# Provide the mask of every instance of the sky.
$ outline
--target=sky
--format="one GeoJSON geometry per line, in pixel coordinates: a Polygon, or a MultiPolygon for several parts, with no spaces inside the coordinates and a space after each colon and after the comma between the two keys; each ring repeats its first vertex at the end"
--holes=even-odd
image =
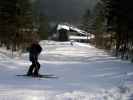
{"type": "Polygon", "coordinates": [[[50,20],[55,20],[53,21],[57,20],[59,21],[74,22],[72,23],[78,22],[83,14],[84,14],[87,9],[91,9],[95,4],[97,0],[41,0],[41,6],[40,4],[41,12],[42,12],[49,17],[50,20]]]}

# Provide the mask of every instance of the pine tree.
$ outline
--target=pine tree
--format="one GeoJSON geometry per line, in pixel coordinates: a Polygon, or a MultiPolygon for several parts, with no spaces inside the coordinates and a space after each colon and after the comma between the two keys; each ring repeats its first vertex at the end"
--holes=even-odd
{"type": "Polygon", "coordinates": [[[35,33],[33,33],[34,28],[34,24],[33,24],[34,22],[32,13],[31,4],[29,0],[21,1],[23,0],[11,0],[13,1],[7,0],[3,0],[2,2],[1,0],[0,9],[0,35],[1,39],[0,37],[2,43],[3,43],[8,47],[13,47],[11,48],[15,50],[24,44],[28,43],[29,42],[34,38],[35,38],[35,33]]]}
{"type": "Polygon", "coordinates": [[[48,37],[48,18],[42,11],[40,5],[41,7],[41,0],[36,0],[33,4],[33,12],[35,25],[38,31],[37,32],[41,40],[42,39],[47,39],[48,37]]]}
{"type": "Polygon", "coordinates": [[[107,23],[108,27],[108,30],[114,32],[115,32],[116,49],[116,56],[118,56],[118,53],[121,52],[121,56],[123,59],[126,53],[127,55],[127,52],[132,51],[132,47],[133,47],[132,43],[133,39],[132,37],[133,37],[132,33],[133,31],[132,29],[133,25],[133,19],[132,21],[133,14],[132,10],[133,8],[132,4],[130,0],[124,1],[126,0],[118,0],[120,1],[112,0],[102,0],[104,3],[106,11],[106,16],[108,24],[107,23]]]}
{"type": "Polygon", "coordinates": [[[90,19],[93,19],[92,24],[92,28],[95,35],[95,38],[96,46],[101,48],[105,48],[104,41],[104,37],[106,29],[106,19],[104,13],[104,4],[101,2],[97,2],[97,3],[94,8],[93,11],[92,18],[90,19]]]}
{"type": "Polygon", "coordinates": [[[88,9],[83,16],[82,20],[82,24],[81,28],[87,32],[90,32],[91,30],[91,13],[89,9],[88,9]]]}
{"type": "Polygon", "coordinates": [[[12,40],[11,42],[13,34],[16,32],[15,21],[16,10],[16,6],[15,3],[16,5],[16,0],[11,0],[13,1],[7,0],[1,0],[0,7],[0,39],[1,43],[5,45],[9,48],[10,44],[11,46],[12,40]]]}

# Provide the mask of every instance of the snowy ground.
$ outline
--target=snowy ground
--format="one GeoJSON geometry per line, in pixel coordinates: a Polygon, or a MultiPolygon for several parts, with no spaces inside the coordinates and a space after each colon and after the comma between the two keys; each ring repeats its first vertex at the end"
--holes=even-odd
{"type": "Polygon", "coordinates": [[[40,74],[53,74],[59,78],[53,78],[39,79],[37,78],[19,77],[15,75],[20,74],[26,73],[30,64],[28,60],[28,54],[26,53],[20,56],[16,56],[12,57],[11,54],[3,49],[0,49],[0,100],[133,100],[133,65],[129,62],[120,60],[114,57],[109,56],[107,53],[92,46],[88,44],[84,44],[75,42],[72,47],[69,42],[63,42],[43,41],[41,44],[44,50],[41,54],[39,58],[41,65],[40,74]]]}

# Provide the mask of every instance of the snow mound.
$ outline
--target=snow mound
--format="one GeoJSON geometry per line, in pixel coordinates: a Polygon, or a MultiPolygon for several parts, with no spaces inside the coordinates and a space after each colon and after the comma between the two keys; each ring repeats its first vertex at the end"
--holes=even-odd
{"type": "Polygon", "coordinates": [[[133,86],[128,86],[130,87],[122,86],[124,87],[120,87],[108,90],[93,91],[87,91],[89,92],[81,91],[65,92],[64,93],[62,92],[53,91],[33,90],[3,90],[3,93],[0,94],[0,100],[133,100],[133,86]]]}

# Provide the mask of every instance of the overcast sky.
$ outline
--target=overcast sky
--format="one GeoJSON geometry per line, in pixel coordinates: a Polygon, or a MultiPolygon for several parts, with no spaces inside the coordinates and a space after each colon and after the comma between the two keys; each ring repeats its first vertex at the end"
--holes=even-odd
{"type": "Polygon", "coordinates": [[[91,8],[93,7],[96,1],[97,0],[41,0],[41,6],[40,6],[42,11],[40,11],[44,13],[52,20],[68,21],[78,21],[83,14],[84,14],[86,9],[91,8]]]}

